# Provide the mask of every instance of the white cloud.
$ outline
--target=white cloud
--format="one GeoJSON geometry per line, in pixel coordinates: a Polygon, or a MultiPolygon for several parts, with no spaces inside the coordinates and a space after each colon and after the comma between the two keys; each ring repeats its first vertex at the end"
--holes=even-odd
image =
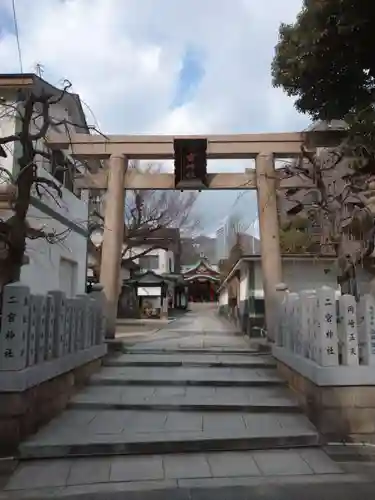
{"type": "MultiPolygon", "coordinates": [[[[280,22],[292,22],[301,6],[302,0],[265,0],[131,0],[20,0],[16,2],[24,71],[33,71],[36,63],[44,65],[44,77],[56,85],[63,77],[72,80],[74,89],[93,110],[103,131],[109,133],[147,133],[190,134],[283,131],[305,128],[307,119],[296,114],[291,100],[271,86],[270,67],[280,22]],[[178,83],[178,77],[185,52],[190,47],[196,48],[204,59],[204,74],[190,101],[175,109],[171,109],[178,83]]],[[[2,72],[18,72],[19,68],[15,36],[3,29],[0,41],[0,67],[2,72]]],[[[10,0],[0,0],[0,17],[11,17],[10,0]],[[9,16],[1,16],[1,8],[9,10],[9,16]]],[[[220,199],[222,204],[233,195],[225,194],[220,199]]]]}

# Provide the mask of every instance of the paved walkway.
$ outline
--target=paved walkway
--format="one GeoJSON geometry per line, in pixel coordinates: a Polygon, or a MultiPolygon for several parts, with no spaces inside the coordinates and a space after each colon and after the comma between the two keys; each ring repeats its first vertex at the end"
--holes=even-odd
{"type": "Polygon", "coordinates": [[[212,498],[208,496],[193,496],[191,492],[204,487],[244,486],[298,483],[327,484],[358,481],[358,477],[346,475],[319,447],[319,437],[316,430],[300,410],[295,399],[277,374],[271,357],[251,351],[245,339],[234,332],[230,325],[216,316],[213,311],[187,314],[146,339],[127,347],[126,351],[108,359],[102,370],[91,379],[90,385],[72,399],[66,411],[21,445],[20,450],[22,461],[8,483],[0,498],[41,498],[90,494],[98,494],[98,498],[120,498],[119,493],[152,490],[173,492],[172,498],[212,498]],[[188,488],[191,496],[184,497],[188,488]]]}

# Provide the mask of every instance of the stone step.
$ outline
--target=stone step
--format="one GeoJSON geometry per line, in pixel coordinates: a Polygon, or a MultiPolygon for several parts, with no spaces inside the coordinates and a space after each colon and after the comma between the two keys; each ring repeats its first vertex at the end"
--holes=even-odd
{"type": "Polygon", "coordinates": [[[178,354],[154,354],[150,353],[140,354],[131,353],[112,357],[105,360],[104,366],[143,366],[154,367],[158,366],[177,367],[181,366],[192,367],[199,366],[233,368],[275,368],[276,364],[271,356],[240,355],[196,354],[186,354],[182,353],[178,354]]]}
{"type": "Polygon", "coordinates": [[[250,349],[247,346],[241,349],[223,348],[218,348],[214,347],[210,348],[204,348],[196,347],[198,348],[184,347],[175,348],[161,347],[155,348],[154,345],[147,348],[144,344],[141,348],[138,343],[137,347],[133,347],[123,346],[123,353],[140,354],[182,354],[180,353],[189,354],[236,354],[245,355],[247,354],[255,356],[263,356],[265,353],[250,349]]]}
{"type": "Polygon", "coordinates": [[[229,412],[217,414],[210,412],[184,412],[105,410],[66,410],[62,415],[53,420],[36,434],[21,444],[19,448],[20,459],[33,458],[51,458],[81,456],[148,454],[246,450],[288,448],[319,445],[319,434],[304,415],[233,413],[229,412]]]}
{"type": "MultiPolygon", "coordinates": [[[[21,498],[67,498],[98,499],[162,499],[167,498],[184,500],[209,498],[222,499],[235,498],[244,499],[243,494],[235,495],[233,490],[225,495],[222,489],[224,485],[231,486],[249,484],[258,487],[256,496],[249,493],[245,498],[264,500],[272,482],[278,485],[275,494],[268,498],[292,498],[285,493],[285,483],[303,482],[300,488],[310,487],[317,483],[327,488],[331,482],[349,481],[348,475],[321,450],[314,448],[302,448],[293,450],[246,451],[157,455],[147,456],[125,456],[91,457],[50,460],[31,460],[21,462],[1,493],[0,498],[10,499],[21,498]],[[204,495],[196,495],[189,491],[184,493],[182,488],[194,488],[199,487],[221,488],[204,495]],[[132,489],[138,493],[131,494],[132,489]],[[149,490],[150,496],[144,490],[149,490]],[[281,488],[284,493],[280,495],[281,488]]],[[[363,482],[363,478],[351,474],[351,481],[363,482]]],[[[316,498],[326,498],[324,487],[316,498]]],[[[303,490],[299,490],[299,495],[293,495],[293,498],[304,498],[303,490]]]]}
{"type": "Polygon", "coordinates": [[[138,367],[134,366],[116,367],[108,366],[103,368],[100,372],[92,376],[89,383],[92,385],[156,385],[201,386],[224,387],[236,387],[277,386],[286,385],[285,381],[278,377],[276,370],[265,369],[264,367],[256,369],[238,368],[188,367],[183,366],[179,368],[173,367],[138,367]]]}
{"type": "Polygon", "coordinates": [[[298,402],[286,388],[281,387],[259,388],[215,387],[151,386],[140,387],[98,386],[88,387],[72,398],[69,404],[70,408],[79,409],[158,410],[171,411],[175,410],[194,411],[216,411],[260,412],[264,413],[277,412],[297,413],[301,412],[298,402]]]}

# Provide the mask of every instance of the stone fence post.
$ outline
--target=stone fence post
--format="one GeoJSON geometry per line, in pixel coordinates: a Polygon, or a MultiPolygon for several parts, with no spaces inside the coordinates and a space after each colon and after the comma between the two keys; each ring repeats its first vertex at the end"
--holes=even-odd
{"type": "Polygon", "coordinates": [[[104,300],[101,288],[97,287],[90,296],[86,294],[72,298],[67,298],[64,293],[58,290],[49,291],[45,296],[30,294],[30,288],[18,282],[4,286],[0,338],[0,371],[8,371],[21,370],[28,367],[65,356],[80,350],[104,343],[105,325],[104,300]]]}
{"type": "Polygon", "coordinates": [[[371,293],[360,298],[360,302],[357,306],[357,314],[358,338],[360,354],[363,364],[370,365],[375,365],[375,298],[371,293]]]}
{"type": "Polygon", "coordinates": [[[276,337],[275,341],[278,346],[284,346],[285,338],[287,333],[285,329],[285,305],[287,298],[288,292],[288,288],[287,284],[283,283],[276,284],[276,294],[278,302],[278,307],[277,312],[278,318],[277,325],[276,337]]]}
{"type": "Polygon", "coordinates": [[[354,296],[345,294],[340,297],[339,302],[340,319],[339,326],[339,339],[343,365],[359,365],[359,355],[357,321],[356,301],[354,296]]]}
{"type": "Polygon", "coordinates": [[[336,304],[336,294],[334,289],[330,287],[324,286],[317,290],[316,299],[316,323],[315,327],[316,337],[316,357],[315,361],[322,366],[336,366],[339,364],[338,347],[337,321],[336,304]]]}

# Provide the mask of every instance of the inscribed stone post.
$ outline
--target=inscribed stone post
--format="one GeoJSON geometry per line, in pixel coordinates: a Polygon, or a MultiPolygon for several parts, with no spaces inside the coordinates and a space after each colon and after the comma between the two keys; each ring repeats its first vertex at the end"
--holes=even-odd
{"type": "Polygon", "coordinates": [[[30,295],[29,318],[28,342],[27,349],[27,365],[30,366],[34,365],[36,362],[37,332],[37,314],[38,316],[37,305],[38,299],[35,295],[30,295]]]}
{"type": "Polygon", "coordinates": [[[65,305],[64,338],[64,353],[67,354],[69,353],[70,341],[71,336],[72,316],[72,305],[73,299],[69,298],[68,297],[65,301],[65,305]]]}
{"type": "Polygon", "coordinates": [[[89,296],[93,299],[95,299],[95,323],[94,327],[95,333],[95,344],[99,345],[104,342],[105,332],[105,307],[104,309],[105,301],[105,297],[101,285],[95,284],[92,291],[89,296]]]}
{"type": "Polygon", "coordinates": [[[3,295],[3,302],[0,343],[0,371],[7,371],[20,370],[25,368],[27,364],[27,342],[29,315],[30,291],[28,287],[18,282],[10,284],[4,286],[3,295]]]}
{"type": "Polygon", "coordinates": [[[70,332],[68,351],[70,353],[74,352],[75,350],[76,343],[77,323],[77,300],[75,299],[71,299],[70,306],[71,323],[70,332]]]}
{"type": "Polygon", "coordinates": [[[301,299],[299,294],[297,294],[297,297],[294,303],[294,352],[299,355],[302,355],[302,347],[301,324],[301,299]]]}
{"type": "Polygon", "coordinates": [[[52,359],[53,355],[54,328],[55,322],[55,299],[50,295],[46,295],[46,320],[45,324],[46,328],[45,332],[45,353],[44,357],[46,361],[52,359]]]}
{"type": "Polygon", "coordinates": [[[361,297],[359,304],[357,306],[357,316],[358,338],[360,353],[360,357],[364,365],[375,365],[375,299],[373,295],[369,294],[361,297]]]}
{"type": "Polygon", "coordinates": [[[65,324],[66,302],[66,297],[64,293],[60,291],[51,291],[47,294],[52,297],[54,302],[55,314],[55,318],[53,336],[53,357],[58,358],[64,355],[65,345],[65,324]]]}
{"type": "Polygon", "coordinates": [[[36,308],[36,363],[41,363],[45,360],[46,346],[46,297],[41,295],[34,295],[33,298],[36,308]]]}
{"type": "Polygon", "coordinates": [[[288,294],[286,293],[283,298],[280,308],[280,319],[279,332],[278,345],[285,347],[286,345],[287,338],[288,334],[288,323],[287,319],[288,303],[288,294]]]}
{"type": "Polygon", "coordinates": [[[288,348],[291,352],[295,350],[296,340],[296,334],[298,326],[297,327],[298,319],[298,305],[299,295],[296,293],[290,293],[288,297],[288,307],[289,329],[289,343],[288,348]]]}
{"type": "Polygon", "coordinates": [[[83,335],[82,344],[82,348],[87,349],[90,345],[91,336],[90,327],[91,322],[90,313],[90,309],[89,298],[87,294],[83,294],[78,296],[81,302],[82,314],[82,337],[83,335]]]}
{"type": "Polygon", "coordinates": [[[94,338],[93,343],[96,345],[100,344],[101,332],[101,305],[100,300],[96,299],[92,302],[94,302],[94,313],[93,330],[93,334],[94,338]]]}
{"type": "Polygon", "coordinates": [[[277,296],[278,304],[278,322],[277,333],[275,341],[278,346],[283,346],[283,336],[284,314],[284,303],[285,297],[288,293],[288,286],[284,283],[279,283],[276,287],[277,296]]]}
{"type": "Polygon", "coordinates": [[[88,303],[89,311],[89,325],[90,337],[89,335],[90,342],[90,346],[95,345],[96,341],[96,318],[97,320],[96,313],[97,308],[96,305],[96,300],[92,298],[91,299],[89,295],[88,303]]]}
{"type": "Polygon", "coordinates": [[[308,297],[309,313],[309,330],[308,334],[309,340],[309,358],[316,362],[318,358],[317,333],[318,326],[318,322],[317,315],[318,317],[317,300],[317,296],[316,292],[308,297]]]}
{"type": "Polygon", "coordinates": [[[300,325],[301,347],[301,356],[308,358],[310,357],[312,339],[313,335],[314,316],[313,313],[314,309],[313,304],[316,299],[315,290],[305,290],[300,293],[300,325]]]}
{"type": "Polygon", "coordinates": [[[335,289],[324,286],[317,290],[317,321],[316,325],[317,361],[321,366],[335,366],[339,365],[338,352],[337,317],[336,312],[336,298],[335,289]]]}
{"type": "Polygon", "coordinates": [[[292,301],[290,297],[292,295],[289,293],[286,298],[285,309],[285,330],[284,343],[284,347],[289,350],[292,343],[292,330],[293,326],[292,309],[292,301]]]}
{"type": "Polygon", "coordinates": [[[339,300],[340,322],[340,337],[342,345],[342,364],[351,366],[359,364],[358,339],[356,309],[356,302],[354,296],[345,294],[341,296],[339,300]]]}
{"type": "Polygon", "coordinates": [[[75,297],[76,307],[76,328],[75,347],[75,351],[78,351],[84,348],[84,332],[83,328],[84,306],[84,300],[80,297],[75,297]]]}

